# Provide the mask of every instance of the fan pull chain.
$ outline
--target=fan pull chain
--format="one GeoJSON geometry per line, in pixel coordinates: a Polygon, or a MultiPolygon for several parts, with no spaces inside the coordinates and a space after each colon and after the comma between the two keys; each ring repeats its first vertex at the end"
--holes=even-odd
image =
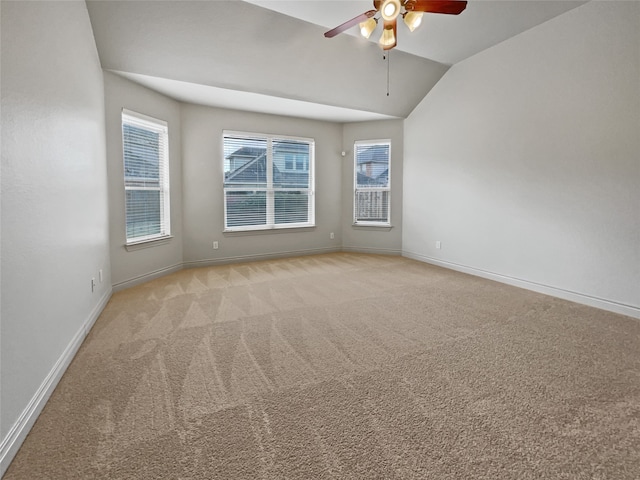
{"type": "Polygon", "coordinates": [[[390,88],[389,86],[390,82],[390,58],[391,52],[390,50],[386,52],[387,66],[387,94],[385,95],[389,96],[389,92],[390,88]]]}

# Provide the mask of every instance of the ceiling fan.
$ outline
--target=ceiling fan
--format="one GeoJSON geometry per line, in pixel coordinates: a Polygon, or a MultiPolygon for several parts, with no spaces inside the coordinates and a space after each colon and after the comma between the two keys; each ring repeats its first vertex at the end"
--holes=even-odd
{"type": "Polygon", "coordinates": [[[422,20],[423,12],[458,15],[466,8],[467,1],[463,0],[373,0],[374,8],[326,32],[324,37],[331,38],[358,24],[363,37],[368,38],[375,29],[380,18],[383,18],[383,30],[379,43],[383,50],[389,50],[397,46],[397,36],[396,32],[397,18],[401,14],[405,23],[412,32],[418,27],[422,20]],[[379,11],[380,17],[375,17],[379,11]]]}

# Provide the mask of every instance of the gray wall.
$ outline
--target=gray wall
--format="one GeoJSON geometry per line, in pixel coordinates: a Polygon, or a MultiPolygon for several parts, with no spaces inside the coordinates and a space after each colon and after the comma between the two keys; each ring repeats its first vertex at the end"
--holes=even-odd
{"type": "Polygon", "coordinates": [[[77,348],[111,293],[109,258],[103,80],[85,2],[14,2],[2,1],[1,5],[2,59],[1,87],[2,121],[1,223],[2,227],[1,265],[1,389],[0,440],[1,474],[5,469],[77,348]],[[97,281],[95,292],[91,291],[91,277],[97,281]],[[103,281],[99,282],[99,269],[103,270],[103,281]]]}
{"type": "Polygon", "coordinates": [[[112,281],[115,289],[123,288],[186,266],[195,266],[300,254],[318,253],[345,249],[399,254],[401,250],[402,194],[402,121],[365,122],[347,125],[289,117],[262,114],[179,103],[112,73],[105,71],[106,128],[109,188],[112,281]],[[224,233],[222,139],[223,130],[310,137],[315,139],[315,177],[316,227],[272,231],[224,233]],[[121,121],[120,114],[122,107],[168,121],[170,139],[172,240],[168,243],[130,251],[125,248],[125,227],[121,121]],[[354,140],[390,138],[392,142],[392,230],[351,226],[353,173],[351,151],[354,140]],[[340,155],[343,149],[351,152],[345,158],[340,155]],[[219,249],[213,250],[212,241],[218,241],[219,249]]]}
{"type": "Polygon", "coordinates": [[[109,72],[104,72],[104,78],[106,109],[106,128],[108,171],[110,218],[110,250],[113,286],[117,289],[136,283],[140,279],[146,280],[182,267],[182,179],[180,103],[109,72]],[[165,243],[157,244],[149,244],[145,247],[129,251],[125,247],[126,239],[124,173],[121,113],[124,108],[168,122],[169,136],[170,214],[172,239],[165,243]]]}
{"type": "Polygon", "coordinates": [[[338,124],[280,116],[251,113],[185,104],[182,108],[183,184],[184,263],[189,266],[236,260],[244,260],[259,257],[320,252],[340,249],[342,241],[340,219],[341,199],[341,158],[342,126],[338,124]],[[316,228],[244,233],[222,233],[224,228],[222,137],[223,130],[286,135],[315,138],[316,228]],[[213,250],[212,241],[219,241],[219,250],[213,250]],[[330,232],[334,232],[335,238],[330,240],[330,232]]]}
{"type": "Polygon", "coordinates": [[[343,180],[342,191],[342,215],[343,249],[347,250],[391,254],[400,254],[402,249],[403,155],[403,120],[362,122],[345,124],[343,131],[343,149],[345,156],[342,160],[342,176],[343,180]],[[354,142],[362,140],[384,140],[391,139],[391,163],[390,168],[391,190],[391,210],[390,215],[392,228],[382,227],[356,226],[353,223],[354,193],[354,142]]]}
{"type": "Polygon", "coordinates": [[[405,122],[404,207],[403,252],[408,255],[633,315],[640,314],[640,4],[634,2],[590,2],[452,67],[405,122]],[[436,250],[435,241],[442,241],[442,249],[436,250]]]}

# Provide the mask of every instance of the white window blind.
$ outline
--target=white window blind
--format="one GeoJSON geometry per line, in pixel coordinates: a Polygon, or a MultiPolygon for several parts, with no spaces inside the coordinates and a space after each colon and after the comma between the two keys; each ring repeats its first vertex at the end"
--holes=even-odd
{"type": "Polygon", "coordinates": [[[126,238],[127,244],[149,241],[170,235],[168,141],[168,128],[166,122],[123,109],[122,116],[126,223],[126,238]]]}
{"type": "Polygon", "coordinates": [[[390,225],[390,153],[391,145],[390,140],[378,140],[374,141],[355,141],[354,151],[354,224],[380,225],[390,225]]]}
{"type": "Polygon", "coordinates": [[[225,230],[230,231],[306,227],[314,225],[314,201],[313,188],[314,140],[310,139],[231,132],[223,132],[225,230]]]}

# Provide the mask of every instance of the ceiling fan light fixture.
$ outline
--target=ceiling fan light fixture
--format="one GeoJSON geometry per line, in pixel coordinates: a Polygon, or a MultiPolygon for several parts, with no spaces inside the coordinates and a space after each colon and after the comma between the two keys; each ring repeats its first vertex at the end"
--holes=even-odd
{"type": "Polygon", "coordinates": [[[423,12],[409,11],[404,14],[403,18],[404,22],[412,33],[422,22],[423,12]]]}
{"type": "Polygon", "coordinates": [[[377,19],[373,18],[370,18],[365,21],[360,23],[359,26],[360,28],[360,32],[363,37],[368,39],[377,26],[377,19]]]}
{"type": "Polygon", "coordinates": [[[401,6],[400,0],[385,0],[380,7],[380,13],[384,20],[388,21],[392,21],[397,17],[400,12],[401,6]]]}
{"type": "Polygon", "coordinates": [[[385,47],[389,47],[393,46],[396,42],[394,31],[392,26],[386,26],[383,31],[379,41],[380,46],[384,49],[385,47]]]}

